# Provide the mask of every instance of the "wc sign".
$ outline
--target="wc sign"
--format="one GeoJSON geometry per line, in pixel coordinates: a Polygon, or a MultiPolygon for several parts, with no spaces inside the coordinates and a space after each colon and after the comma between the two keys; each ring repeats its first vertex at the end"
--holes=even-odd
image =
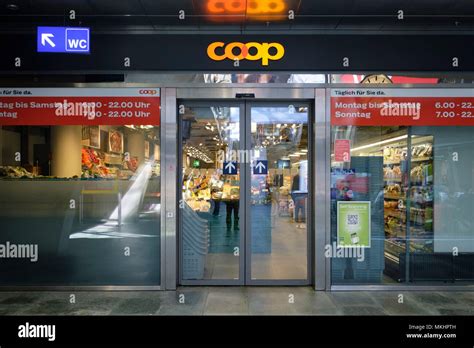
{"type": "Polygon", "coordinates": [[[90,54],[90,32],[89,28],[77,27],[37,27],[37,52],[71,53],[86,54],[90,54]]]}

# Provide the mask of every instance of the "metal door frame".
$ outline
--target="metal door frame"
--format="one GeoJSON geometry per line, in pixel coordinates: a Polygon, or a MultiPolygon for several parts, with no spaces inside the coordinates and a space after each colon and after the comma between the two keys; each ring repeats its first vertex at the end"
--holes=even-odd
{"type": "MultiPolygon", "coordinates": [[[[246,234],[250,235],[249,221],[250,210],[246,208],[250,202],[247,191],[250,169],[250,163],[240,164],[240,176],[241,197],[239,211],[240,216],[245,213],[245,219],[239,219],[240,237],[240,251],[244,250],[244,256],[240,253],[239,260],[239,280],[212,279],[206,280],[182,280],[181,248],[180,217],[178,212],[176,221],[178,225],[178,236],[176,250],[176,259],[178,263],[176,281],[181,285],[307,285],[316,283],[314,262],[316,252],[313,216],[315,211],[314,206],[315,198],[314,189],[317,185],[314,177],[315,171],[316,155],[314,151],[315,141],[314,137],[316,125],[315,110],[320,108],[324,116],[324,105],[315,106],[315,88],[302,88],[246,87],[228,87],[224,85],[219,87],[195,88],[177,88],[175,96],[176,105],[175,120],[179,124],[178,104],[185,103],[189,106],[230,105],[240,105],[240,149],[244,150],[251,140],[247,138],[247,125],[250,119],[250,107],[253,103],[270,105],[294,101],[307,104],[309,108],[308,117],[308,157],[312,163],[308,170],[308,176],[310,176],[309,199],[307,231],[308,235],[308,251],[307,264],[308,275],[306,280],[251,280],[250,273],[250,263],[245,263],[250,261],[250,252],[246,252],[249,248],[250,239],[246,234]],[[244,98],[238,98],[238,95],[244,95],[244,98]],[[243,226],[244,221],[247,225],[243,226]]],[[[181,126],[179,127],[176,170],[181,170],[182,162],[181,126]]],[[[176,196],[176,207],[179,203],[181,198],[181,190],[179,189],[176,196]]],[[[181,177],[177,181],[177,188],[181,187],[181,177]]],[[[322,149],[317,154],[325,156],[322,149]]],[[[318,100],[324,102],[324,98],[318,100]]]]}

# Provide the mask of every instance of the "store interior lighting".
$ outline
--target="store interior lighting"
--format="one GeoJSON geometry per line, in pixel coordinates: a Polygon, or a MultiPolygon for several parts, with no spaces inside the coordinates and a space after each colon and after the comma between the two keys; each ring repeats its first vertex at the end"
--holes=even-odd
{"type": "Polygon", "coordinates": [[[183,151],[190,157],[199,159],[206,163],[213,163],[213,161],[209,155],[203,151],[191,145],[187,145],[183,147],[183,151]]]}
{"type": "Polygon", "coordinates": [[[154,126],[150,125],[125,125],[125,127],[136,130],[143,130],[143,129],[145,130],[154,128],[154,126]]]}
{"type": "Polygon", "coordinates": [[[385,144],[391,143],[402,140],[407,139],[408,135],[401,135],[403,136],[396,137],[389,139],[384,140],[361,146],[357,147],[354,148],[350,150],[352,152],[361,150],[385,144]]]}

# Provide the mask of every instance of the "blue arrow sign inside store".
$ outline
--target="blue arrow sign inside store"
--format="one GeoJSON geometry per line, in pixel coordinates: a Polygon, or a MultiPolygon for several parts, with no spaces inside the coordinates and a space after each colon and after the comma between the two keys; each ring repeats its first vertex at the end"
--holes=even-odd
{"type": "Polygon", "coordinates": [[[236,175],[237,173],[237,162],[232,161],[230,162],[224,162],[223,165],[223,174],[228,175],[236,175]]]}
{"type": "Polygon", "coordinates": [[[89,28],[75,27],[38,27],[37,32],[37,52],[73,53],[86,54],[90,53],[90,32],[89,28]]]}
{"type": "Polygon", "coordinates": [[[253,174],[256,175],[267,175],[268,171],[268,161],[266,160],[256,160],[256,162],[253,170],[253,174]]]}

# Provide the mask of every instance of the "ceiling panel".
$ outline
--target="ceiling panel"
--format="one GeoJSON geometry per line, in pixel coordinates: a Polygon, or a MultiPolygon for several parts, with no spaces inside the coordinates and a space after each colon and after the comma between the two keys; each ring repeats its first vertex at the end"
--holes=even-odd
{"type": "Polygon", "coordinates": [[[254,0],[0,0],[0,29],[5,30],[28,29],[32,30],[39,25],[72,25],[89,26],[94,30],[198,30],[263,30],[267,31],[316,30],[357,30],[385,30],[389,28],[398,30],[427,29],[471,30],[472,24],[469,16],[474,16],[474,1],[468,0],[277,0],[266,2],[254,0]],[[71,22],[65,15],[72,9],[76,10],[77,19],[71,22]],[[406,16],[405,21],[397,21],[396,14],[402,8],[406,16]],[[288,10],[294,10],[296,15],[294,20],[288,19],[288,10]],[[185,20],[178,18],[180,11],[184,11],[185,20]]]}

